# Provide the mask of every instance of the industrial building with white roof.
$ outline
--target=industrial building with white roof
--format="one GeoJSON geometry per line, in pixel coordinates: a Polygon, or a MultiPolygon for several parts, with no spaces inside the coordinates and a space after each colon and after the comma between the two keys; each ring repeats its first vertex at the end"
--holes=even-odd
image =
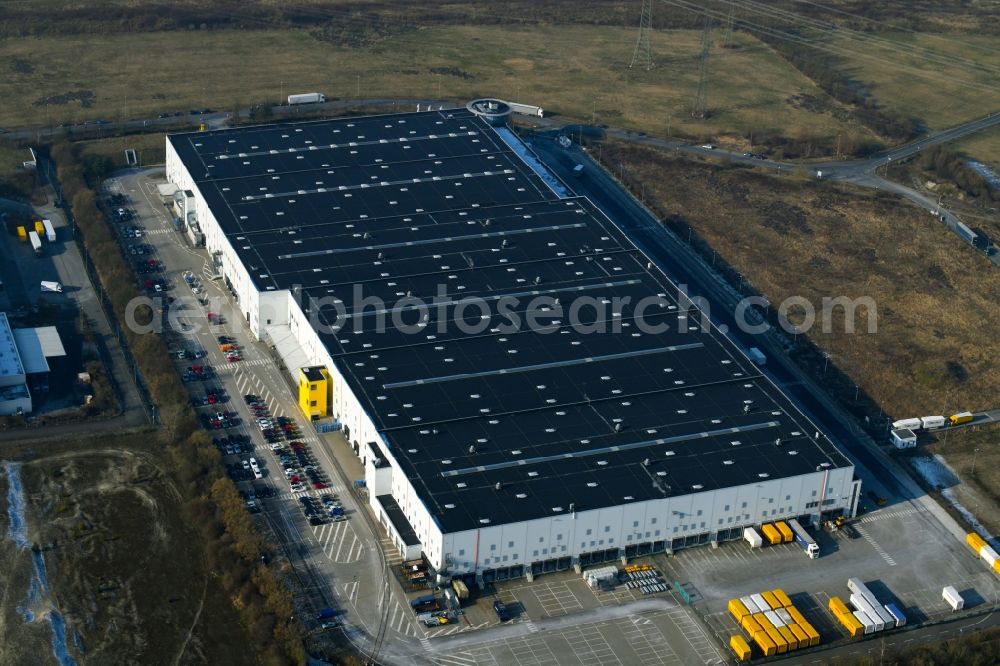
{"type": "Polygon", "coordinates": [[[231,289],[245,325],[259,339],[292,341],[300,365],[326,366],[332,379],[330,410],[365,465],[370,506],[406,559],[422,554],[442,573],[496,580],[737,538],[745,526],[791,517],[811,518],[855,511],[859,487],[851,463],[732,342],[709,325],[623,233],[589,200],[573,196],[532,158],[513,133],[463,109],[260,126],[172,135],[167,138],[167,177],[179,188],[193,193],[196,216],[217,270],[231,289]],[[645,311],[613,307],[646,301],[645,311]]]}

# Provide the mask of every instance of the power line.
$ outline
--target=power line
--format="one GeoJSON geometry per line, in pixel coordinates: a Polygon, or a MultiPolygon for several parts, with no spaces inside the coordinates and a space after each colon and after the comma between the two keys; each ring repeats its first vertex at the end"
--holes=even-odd
{"type": "Polygon", "coordinates": [[[640,16],[640,25],[639,32],[629,69],[633,69],[638,61],[648,71],[653,67],[651,51],[650,34],[652,30],[652,8],[653,0],[643,0],[640,16]]]}
{"type": "MultiPolygon", "coordinates": [[[[808,47],[826,53],[845,56],[864,61],[884,64],[884,57],[874,53],[865,45],[858,45],[865,50],[857,50],[816,41],[793,32],[784,31],[751,21],[747,18],[735,18],[733,24],[749,32],[767,36],[808,47]]],[[[954,76],[946,74],[935,74],[919,68],[896,63],[894,69],[911,73],[915,76],[984,91],[994,92],[995,88],[988,84],[959,79],[954,76]]],[[[714,11],[696,3],[683,0],[660,0],[666,4],[724,21],[725,15],[718,11],[714,11]]]]}
{"type": "Polygon", "coordinates": [[[726,24],[726,28],[723,43],[723,48],[730,48],[732,45],[732,40],[733,26],[735,14],[736,4],[735,0],[730,0],[729,7],[729,12],[726,24]]]}
{"type": "Polygon", "coordinates": [[[708,116],[707,101],[707,93],[708,65],[711,41],[711,19],[706,17],[702,35],[702,42],[700,58],[699,77],[696,101],[692,113],[695,118],[704,119],[708,116]]]}

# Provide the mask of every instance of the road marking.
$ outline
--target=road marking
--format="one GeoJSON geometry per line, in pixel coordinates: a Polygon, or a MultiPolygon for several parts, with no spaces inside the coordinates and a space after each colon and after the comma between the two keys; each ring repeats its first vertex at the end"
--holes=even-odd
{"type": "Polygon", "coordinates": [[[874,538],[869,535],[866,529],[858,524],[855,529],[874,549],[882,558],[885,562],[891,566],[896,566],[896,562],[881,546],[874,538]]]}

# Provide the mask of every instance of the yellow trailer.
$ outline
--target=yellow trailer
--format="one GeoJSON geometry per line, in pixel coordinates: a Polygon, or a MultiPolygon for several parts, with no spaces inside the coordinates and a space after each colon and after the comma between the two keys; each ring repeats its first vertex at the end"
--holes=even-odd
{"type": "Polygon", "coordinates": [[[798,641],[794,634],[788,626],[781,626],[776,628],[788,646],[788,651],[792,651],[798,649],[799,646],[798,641]]]}
{"type": "Polygon", "coordinates": [[[740,662],[744,662],[749,660],[751,656],[751,651],[750,647],[742,636],[738,634],[735,634],[731,636],[729,644],[731,648],[740,662]]]}
{"type": "Polygon", "coordinates": [[[766,630],[769,627],[773,627],[773,625],[767,617],[762,613],[757,613],[752,616],[753,618],[761,628],[766,630]]]}
{"type": "Polygon", "coordinates": [[[970,422],[974,419],[974,415],[970,412],[966,412],[968,411],[955,414],[950,416],[949,419],[951,425],[957,425],[966,423],[970,422]]]}
{"type": "Polygon", "coordinates": [[[23,226],[17,226],[17,233],[20,241],[26,242],[28,237],[26,228],[23,226]]]}
{"type": "Polygon", "coordinates": [[[752,636],[757,632],[763,630],[763,629],[753,617],[754,616],[747,614],[749,615],[744,616],[740,622],[741,627],[748,635],[752,636]]]}
{"type": "Polygon", "coordinates": [[[748,610],[742,602],[737,598],[729,599],[728,605],[728,609],[738,623],[742,620],[742,618],[749,614],[748,610]]]}
{"type": "Polygon", "coordinates": [[[776,610],[782,606],[774,593],[769,591],[765,591],[761,593],[761,594],[772,610],[776,610]]]}
{"type": "Polygon", "coordinates": [[[789,543],[794,540],[794,536],[790,527],[783,521],[777,521],[775,525],[782,537],[783,543],[789,543]]]}
{"type": "Polygon", "coordinates": [[[1000,559],[997,560],[993,562],[993,569],[996,573],[1000,574],[1000,559]]]}
{"type": "Polygon", "coordinates": [[[861,637],[864,633],[864,627],[851,612],[848,613],[836,614],[836,617],[852,637],[861,637]]]}
{"type": "Polygon", "coordinates": [[[813,647],[819,644],[820,640],[820,636],[817,630],[812,625],[807,622],[804,622],[799,625],[806,633],[809,639],[809,646],[813,647]]]}
{"type": "Polygon", "coordinates": [[[787,625],[789,630],[792,632],[798,642],[798,648],[805,648],[811,645],[809,636],[808,635],[804,628],[797,624],[790,624],[792,625],[787,625]]]}
{"type": "Polygon", "coordinates": [[[772,626],[766,626],[764,629],[776,646],[776,652],[779,654],[785,654],[788,650],[788,643],[777,629],[772,626]]]}
{"type": "Polygon", "coordinates": [[[981,550],[986,544],[985,540],[981,538],[978,534],[971,532],[966,535],[966,541],[969,546],[976,554],[978,556],[981,550]]]}
{"type": "Polygon", "coordinates": [[[795,606],[791,606],[786,609],[792,617],[795,624],[804,631],[809,640],[808,645],[811,647],[819,644],[819,635],[811,623],[810,624],[795,606]]]}
{"type": "Polygon", "coordinates": [[[794,606],[786,593],[781,589],[776,589],[772,591],[772,592],[782,606],[786,608],[790,608],[794,606]]]}
{"type": "Polygon", "coordinates": [[[758,645],[765,656],[773,656],[778,652],[775,644],[766,631],[760,630],[753,635],[753,640],[758,645]]]}
{"type": "Polygon", "coordinates": [[[828,606],[831,612],[835,615],[846,614],[851,615],[851,613],[844,602],[838,596],[833,596],[829,598],[828,606]]]}
{"type": "Polygon", "coordinates": [[[771,546],[782,543],[783,538],[780,532],[771,524],[763,524],[761,530],[771,546]]]}
{"type": "Polygon", "coordinates": [[[41,237],[45,235],[45,231],[43,223],[41,220],[34,220],[34,229],[37,234],[41,237]]]}

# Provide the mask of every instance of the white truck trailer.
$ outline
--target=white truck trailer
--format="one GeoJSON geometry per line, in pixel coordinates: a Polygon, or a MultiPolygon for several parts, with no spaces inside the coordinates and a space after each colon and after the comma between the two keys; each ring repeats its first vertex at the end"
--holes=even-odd
{"type": "Polygon", "coordinates": [[[508,102],[508,105],[513,113],[524,115],[529,115],[539,117],[544,117],[544,111],[541,107],[513,102],[508,102]]]}
{"type": "Polygon", "coordinates": [[[52,224],[49,219],[43,219],[42,221],[46,236],[47,242],[56,242],[56,233],[52,224]]]}
{"type": "Polygon", "coordinates": [[[37,257],[41,257],[43,253],[42,246],[39,236],[34,230],[29,232],[29,239],[33,249],[37,257]]]}
{"type": "Polygon", "coordinates": [[[752,526],[744,527],[743,538],[747,541],[751,548],[761,548],[763,544],[763,539],[759,533],[752,526]]]}
{"type": "Polygon", "coordinates": [[[796,519],[791,519],[786,521],[793,533],[794,538],[796,542],[806,553],[810,559],[815,559],[819,557],[820,553],[819,547],[817,543],[801,525],[796,519]]]}
{"type": "Polygon", "coordinates": [[[949,604],[953,611],[961,610],[964,606],[964,599],[953,586],[948,586],[943,588],[942,595],[943,599],[949,604]]]}
{"type": "Polygon", "coordinates": [[[41,281],[40,286],[42,292],[59,293],[63,293],[63,287],[60,282],[52,281],[41,281]]]}
{"type": "Polygon", "coordinates": [[[321,103],[326,102],[326,97],[322,93],[315,92],[296,94],[294,94],[287,96],[287,102],[289,106],[306,104],[321,103]]]}

